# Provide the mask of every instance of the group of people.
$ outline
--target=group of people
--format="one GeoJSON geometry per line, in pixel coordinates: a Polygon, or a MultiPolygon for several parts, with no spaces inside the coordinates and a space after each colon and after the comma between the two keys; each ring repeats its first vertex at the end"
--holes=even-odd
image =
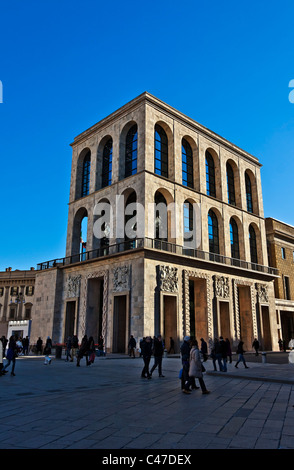
{"type": "Polygon", "coordinates": [[[198,380],[203,394],[209,394],[210,392],[206,387],[203,377],[203,372],[206,370],[203,364],[207,359],[207,345],[205,341],[201,337],[201,350],[204,351],[204,354],[200,352],[197,340],[195,339],[191,339],[190,336],[185,336],[182,344],[180,349],[181,353],[182,364],[181,377],[181,388],[184,394],[190,394],[192,390],[196,390],[200,388],[196,384],[196,377],[198,380]]]}
{"type": "MultiPolygon", "coordinates": [[[[86,366],[93,364],[96,356],[96,349],[95,342],[93,336],[84,335],[80,344],[78,338],[75,334],[71,337],[68,337],[66,344],[66,361],[73,362],[75,357],[77,361],[76,366],[80,368],[80,362],[82,358],[86,358],[86,366]]],[[[104,350],[104,344],[103,337],[100,335],[98,343],[98,355],[105,355],[104,350]]]]}
{"type": "Polygon", "coordinates": [[[152,374],[157,367],[159,377],[165,377],[162,373],[162,361],[164,350],[164,343],[161,335],[158,335],[152,339],[150,336],[144,337],[140,343],[141,351],[141,355],[143,359],[144,365],[141,373],[141,377],[143,378],[152,379],[152,374]],[[149,368],[152,355],[154,356],[154,363],[152,366],[151,371],[149,368]]]}
{"type": "MultiPolygon", "coordinates": [[[[219,338],[215,338],[211,350],[210,356],[212,360],[215,372],[217,368],[216,364],[218,364],[219,370],[223,372],[227,372],[227,362],[232,363],[232,352],[230,342],[228,338],[224,339],[221,335],[219,338]]],[[[248,368],[244,356],[245,353],[244,348],[244,342],[240,341],[237,348],[237,352],[238,358],[235,367],[238,368],[238,364],[241,362],[243,363],[245,368],[248,368]]],[[[257,355],[259,346],[255,345],[257,348],[257,355]]]]}

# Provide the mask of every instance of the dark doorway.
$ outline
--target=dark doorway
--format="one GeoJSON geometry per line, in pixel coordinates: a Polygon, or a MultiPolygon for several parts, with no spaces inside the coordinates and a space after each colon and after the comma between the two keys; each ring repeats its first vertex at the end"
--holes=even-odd
{"type": "Polygon", "coordinates": [[[67,341],[67,338],[74,335],[75,318],[76,302],[77,301],[68,301],[66,305],[66,317],[65,324],[64,341],[67,341]]]}
{"type": "Polygon", "coordinates": [[[120,295],[114,297],[114,303],[113,326],[113,353],[126,353],[126,308],[127,302],[126,295],[120,295]]]}
{"type": "Polygon", "coordinates": [[[177,296],[172,296],[164,295],[163,300],[164,298],[164,322],[163,327],[164,329],[163,333],[164,341],[166,346],[169,344],[170,338],[173,338],[175,343],[175,352],[178,352],[178,348],[177,343],[178,345],[177,322],[177,296]]]}

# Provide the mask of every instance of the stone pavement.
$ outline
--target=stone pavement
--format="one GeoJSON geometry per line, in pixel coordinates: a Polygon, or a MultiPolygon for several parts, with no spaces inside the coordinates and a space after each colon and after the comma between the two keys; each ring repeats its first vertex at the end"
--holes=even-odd
{"type": "Polygon", "coordinates": [[[142,359],[110,355],[105,358],[97,358],[94,364],[87,368],[83,358],[80,369],[73,363],[53,358],[51,365],[45,366],[42,357],[22,357],[17,359],[14,378],[9,373],[0,378],[1,399],[0,404],[0,449],[145,449],[149,450],[214,449],[294,449],[294,364],[248,363],[250,369],[244,369],[242,363],[237,370],[233,364],[228,364],[228,373],[214,372],[211,361],[207,360],[204,380],[211,394],[202,395],[200,390],[193,391],[189,396],[181,392],[178,374],[181,367],[180,357],[163,358],[163,378],[159,378],[156,369],[151,380],[140,378],[143,365],[142,359]]]}

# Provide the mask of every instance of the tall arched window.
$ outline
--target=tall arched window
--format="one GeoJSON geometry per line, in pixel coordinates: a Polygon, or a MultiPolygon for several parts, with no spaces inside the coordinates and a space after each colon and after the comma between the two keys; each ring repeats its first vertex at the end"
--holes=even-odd
{"type": "Polygon", "coordinates": [[[102,188],[111,185],[112,179],[112,151],[113,145],[111,137],[106,143],[103,150],[102,163],[102,188]]]}
{"type": "MultiPolygon", "coordinates": [[[[125,240],[126,242],[132,240],[134,240],[134,234],[137,230],[137,223],[136,218],[137,212],[136,210],[131,214],[125,214],[124,224],[125,226],[125,240]],[[130,226],[130,221],[134,222],[130,226]],[[136,220],[131,220],[134,219],[136,220]]],[[[137,201],[137,197],[135,191],[133,191],[128,197],[126,201],[125,208],[131,204],[135,204],[137,201]]],[[[133,248],[134,244],[130,243],[128,248],[133,248]]]]}
{"type": "Polygon", "coordinates": [[[184,139],[182,139],[182,184],[188,187],[194,188],[193,187],[193,156],[192,149],[189,143],[184,139]]]}
{"type": "Polygon", "coordinates": [[[208,214],[208,225],[209,245],[209,252],[212,253],[219,254],[219,237],[218,222],[217,218],[215,214],[211,209],[208,214]]]}
{"type": "Polygon", "coordinates": [[[239,241],[238,228],[236,221],[232,218],[231,217],[230,224],[230,235],[231,253],[231,257],[236,259],[240,259],[239,245],[239,241]]]}
{"type": "Polygon", "coordinates": [[[193,206],[190,202],[186,201],[184,203],[184,221],[183,219],[184,225],[184,243],[190,241],[192,241],[193,237],[193,220],[194,222],[193,215],[193,206]]]}
{"type": "Polygon", "coordinates": [[[236,205],[235,191],[234,174],[232,166],[231,167],[230,163],[227,163],[226,167],[227,171],[227,187],[228,203],[232,205],[236,205]]]}
{"type": "Polygon", "coordinates": [[[162,127],[156,124],[155,127],[155,173],[159,175],[163,176],[167,178],[168,176],[168,141],[167,136],[165,132],[162,127]]]}
{"type": "Polygon", "coordinates": [[[125,157],[125,177],[132,176],[130,175],[136,174],[137,170],[137,137],[138,139],[137,130],[137,126],[135,123],[130,129],[127,134],[126,138],[125,157]]]}
{"type": "Polygon", "coordinates": [[[168,233],[167,210],[167,203],[165,198],[161,192],[157,191],[155,195],[155,231],[155,238],[159,240],[166,241],[168,240],[168,233]]]}
{"type": "Polygon", "coordinates": [[[250,250],[251,262],[257,264],[258,262],[257,249],[256,234],[254,229],[252,225],[250,225],[249,228],[249,236],[250,250]]]}
{"type": "Polygon", "coordinates": [[[84,158],[83,162],[82,177],[82,187],[81,196],[83,197],[89,194],[90,178],[91,155],[91,154],[90,150],[88,151],[84,158]]]}
{"type": "Polygon", "coordinates": [[[216,197],[215,175],[215,167],[213,158],[210,153],[206,150],[206,189],[207,195],[211,196],[216,197]]]}
{"type": "Polygon", "coordinates": [[[245,172],[245,180],[246,192],[247,210],[248,212],[253,213],[253,206],[252,191],[252,187],[250,178],[247,172],[245,172]]]}

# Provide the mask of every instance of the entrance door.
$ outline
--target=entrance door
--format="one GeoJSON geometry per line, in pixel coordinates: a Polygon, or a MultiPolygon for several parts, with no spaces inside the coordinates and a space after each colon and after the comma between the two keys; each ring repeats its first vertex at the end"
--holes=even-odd
{"type": "Polygon", "coordinates": [[[66,315],[65,326],[64,337],[64,341],[66,341],[69,336],[73,336],[74,333],[75,317],[76,301],[68,301],[66,305],[66,315]]]}
{"type": "Polygon", "coordinates": [[[252,313],[251,296],[250,287],[246,286],[238,286],[239,307],[240,319],[240,327],[241,339],[244,343],[244,350],[250,351],[252,349],[253,337],[253,328],[252,313]]]}
{"type": "Polygon", "coordinates": [[[219,302],[220,314],[220,329],[221,335],[224,339],[229,338],[227,339],[231,340],[230,327],[230,321],[229,306],[229,302],[221,302],[223,301],[219,302]]]}
{"type": "Polygon", "coordinates": [[[261,309],[262,315],[263,335],[264,350],[270,351],[272,350],[271,333],[270,327],[269,312],[269,307],[267,306],[262,306],[261,309]]]}
{"type": "Polygon", "coordinates": [[[113,353],[126,353],[127,348],[126,341],[126,306],[127,304],[126,295],[114,296],[114,303],[113,326],[113,353]]]}
{"type": "Polygon", "coordinates": [[[172,296],[164,295],[163,299],[164,305],[164,313],[163,334],[164,340],[166,347],[168,346],[171,338],[173,338],[175,345],[175,352],[178,352],[178,348],[177,319],[177,296],[172,296]]]}

